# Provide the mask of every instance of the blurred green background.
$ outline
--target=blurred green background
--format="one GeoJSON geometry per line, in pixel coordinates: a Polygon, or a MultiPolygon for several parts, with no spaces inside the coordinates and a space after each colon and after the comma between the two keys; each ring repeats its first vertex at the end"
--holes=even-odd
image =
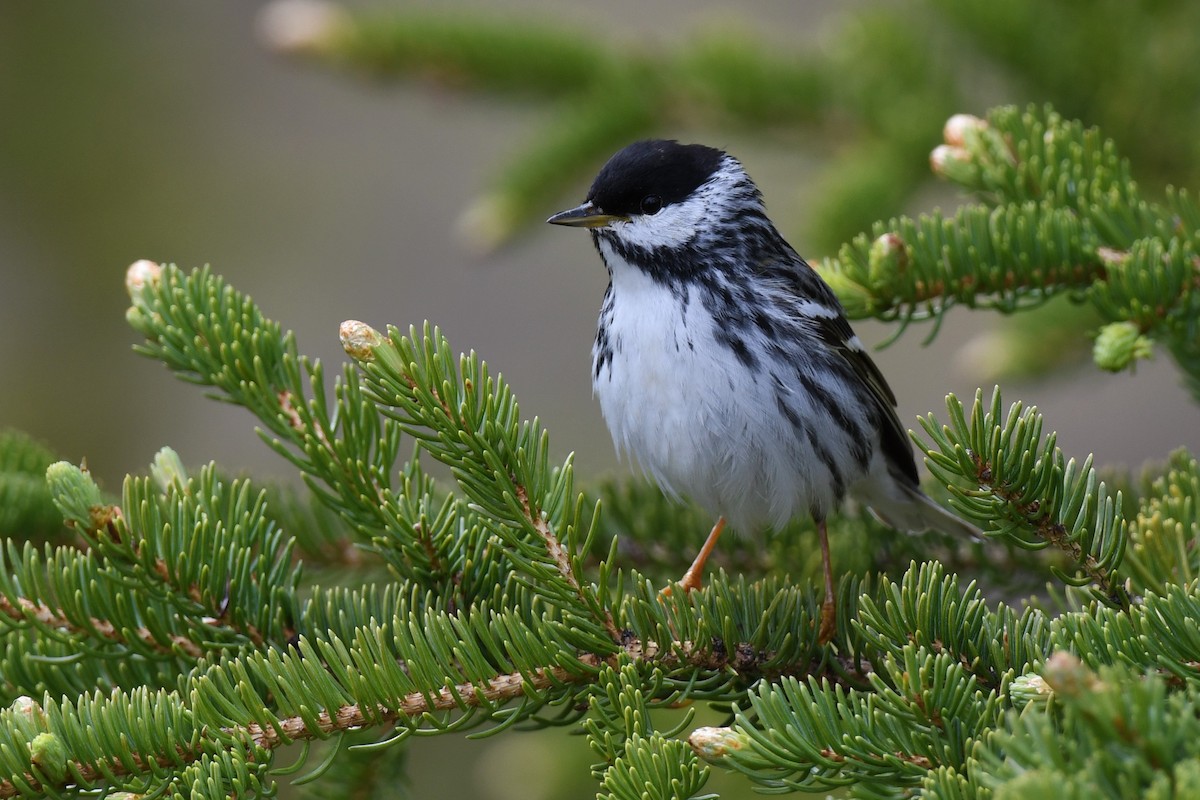
{"type": "MultiPolygon", "coordinates": [[[[487,257],[472,252],[457,227],[462,214],[513,154],[521,151],[554,115],[548,105],[403,82],[371,82],[269,53],[255,36],[260,4],[223,0],[196,5],[118,0],[103,4],[3,3],[0,12],[0,424],[29,431],[73,462],[84,459],[108,490],[117,491],[124,474],[144,470],[158,448],[170,444],[190,465],[215,460],[230,469],[291,480],[289,468],[258,442],[247,412],[212,402],[129,350],[136,339],[125,324],[124,269],[142,257],[190,267],[207,263],[297,334],[302,351],[340,365],[337,325],[350,317],[381,327],[435,321],[458,347],[476,350],[512,383],[528,416],[539,415],[561,457],[574,450],[583,480],[619,469],[589,387],[590,346],[606,274],[585,235],[535,224],[526,236],[487,257]]],[[[1097,463],[1138,465],[1181,445],[1200,448],[1200,420],[1169,359],[1160,356],[1131,375],[1105,375],[1085,361],[1036,381],[1005,381],[1005,397],[1040,406],[1068,456],[1097,455],[1097,463]]],[[[827,48],[854,19],[880,2],[646,2],[564,3],[509,0],[502,9],[653,49],[702,29],[733,23],[781,51],[827,48]]],[[[412,764],[414,797],[525,798],[573,796],[563,781],[586,779],[589,754],[582,739],[573,740],[568,764],[525,768],[536,761],[528,738],[505,736],[473,746],[482,759],[465,769],[423,757],[434,749],[462,755],[460,741],[419,742],[412,764]],[[522,781],[495,778],[520,763],[522,781]]],[[[947,391],[969,398],[978,386],[990,387],[989,330],[996,318],[954,311],[931,346],[922,347],[923,329],[912,330],[877,358],[900,398],[902,420],[942,408],[947,391]]],[[[817,179],[826,163],[839,155],[836,138],[762,137],[750,132],[687,127],[659,133],[725,147],[738,155],[761,186],[775,221],[803,255],[821,257],[804,240],[805,222],[823,202],[817,179]]],[[[993,103],[1048,100],[1021,81],[1003,81],[984,70],[964,111],[980,114],[993,103]]],[[[962,199],[931,180],[899,214],[957,205],[962,199]]],[[[877,323],[856,325],[865,342],[881,342],[891,330],[877,323]]],[[[592,176],[581,173],[559,207],[579,202],[592,176]]],[[[498,7],[480,0],[453,6],[460,15],[498,7]]]]}

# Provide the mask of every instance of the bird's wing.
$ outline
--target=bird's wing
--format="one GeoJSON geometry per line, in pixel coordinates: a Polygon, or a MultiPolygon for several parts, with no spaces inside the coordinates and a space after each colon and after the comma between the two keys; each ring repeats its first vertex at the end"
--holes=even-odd
{"type": "Polygon", "coordinates": [[[834,318],[818,318],[816,327],[821,338],[840,356],[846,361],[869,389],[882,423],[881,443],[890,464],[897,468],[915,486],[920,482],[908,435],[898,416],[896,409],[897,401],[893,392],[881,372],[854,334],[845,317],[840,315],[834,318]]]}
{"type": "Polygon", "coordinates": [[[881,421],[881,444],[889,463],[915,487],[920,482],[908,435],[896,411],[897,399],[883,375],[854,333],[836,296],[810,265],[797,255],[798,264],[794,270],[788,270],[796,296],[838,312],[830,315],[805,314],[809,326],[830,349],[845,361],[868,389],[881,421]]]}

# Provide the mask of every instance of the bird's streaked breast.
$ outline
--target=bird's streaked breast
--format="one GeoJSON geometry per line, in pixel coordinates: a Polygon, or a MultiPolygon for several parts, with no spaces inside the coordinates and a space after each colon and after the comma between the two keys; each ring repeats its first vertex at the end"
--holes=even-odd
{"type": "MultiPolygon", "coordinates": [[[[617,449],[671,493],[686,495],[744,528],[767,522],[779,524],[794,515],[832,507],[843,492],[854,466],[841,463],[842,456],[823,447],[828,431],[814,436],[815,426],[828,426],[827,415],[796,375],[793,363],[747,365],[728,329],[722,327],[702,284],[661,281],[623,260],[601,238],[599,245],[613,279],[602,313],[594,356],[594,390],[617,449]]],[[[747,342],[752,352],[765,352],[764,341],[747,342]]],[[[745,336],[762,336],[761,332],[740,332],[745,336]]]]}

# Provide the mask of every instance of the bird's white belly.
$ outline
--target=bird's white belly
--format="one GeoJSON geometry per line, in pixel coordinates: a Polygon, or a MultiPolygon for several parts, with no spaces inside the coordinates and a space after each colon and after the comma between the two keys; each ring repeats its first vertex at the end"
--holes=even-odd
{"type": "Polygon", "coordinates": [[[630,458],[670,493],[685,495],[744,529],[765,522],[781,524],[794,515],[808,512],[814,501],[827,508],[834,500],[807,441],[776,411],[776,391],[769,373],[747,370],[732,349],[714,339],[713,318],[694,289],[686,307],[668,287],[631,268],[614,272],[614,300],[608,335],[613,351],[612,359],[595,378],[594,389],[618,451],[630,458]]]}

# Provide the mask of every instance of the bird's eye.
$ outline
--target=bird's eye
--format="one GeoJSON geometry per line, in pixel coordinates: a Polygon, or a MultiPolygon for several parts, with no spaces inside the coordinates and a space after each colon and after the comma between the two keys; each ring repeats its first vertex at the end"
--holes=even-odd
{"type": "Polygon", "coordinates": [[[662,209],[662,201],[660,197],[652,194],[643,198],[640,205],[640,209],[643,214],[651,215],[656,213],[662,209]]]}

